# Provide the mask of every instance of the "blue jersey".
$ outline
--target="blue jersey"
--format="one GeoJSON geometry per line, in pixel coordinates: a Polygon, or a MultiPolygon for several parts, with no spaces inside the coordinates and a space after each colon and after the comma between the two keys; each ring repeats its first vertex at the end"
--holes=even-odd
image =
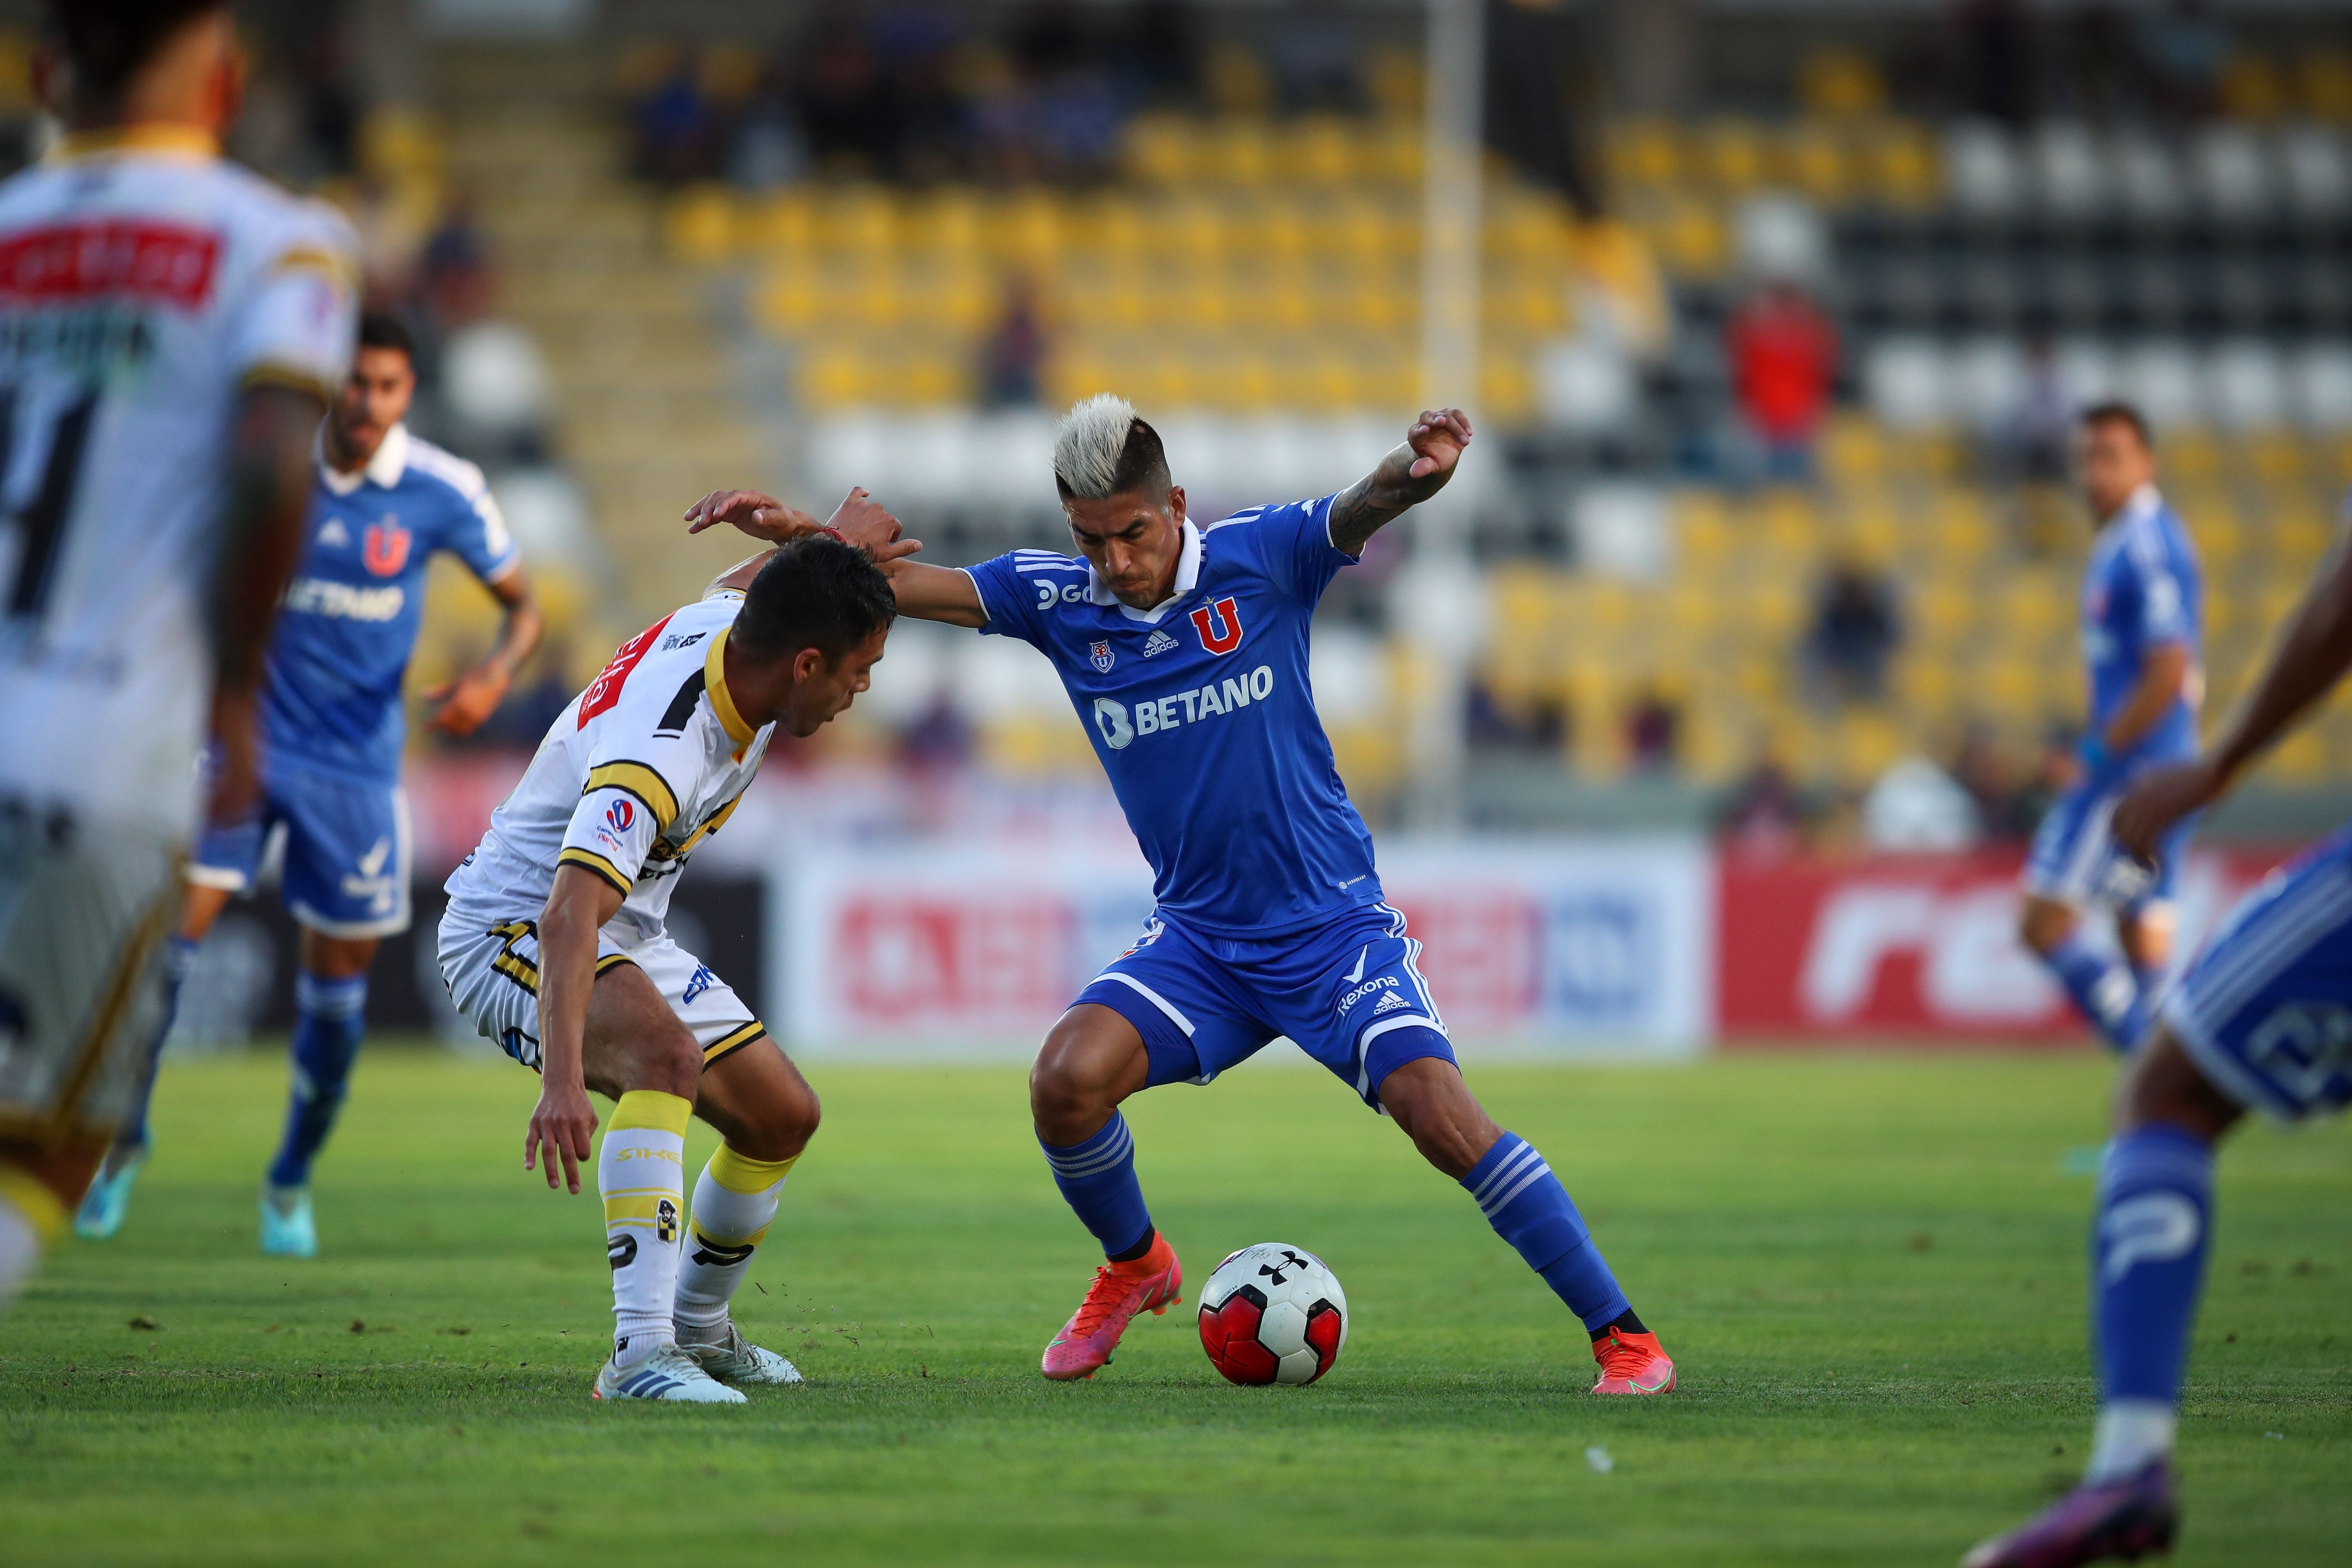
{"type": "Polygon", "coordinates": [[[992,633],[1024,639],[1046,655],[1061,678],[1153,872],[1160,914],[1212,935],[1245,938],[1295,931],[1381,899],[1369,832],[1345,794],[1307,681],[1309,626],[1316,603],[1339,567],[1353,561],[1329,542],[1330,499],[1248,510],[1202,531],[1186,523],[1173,595],[1152,612],[1121,605],[1081,558],[1020,550],[970,569],[992,633]]]}
{"type": "MultiPolygon", "coordinates": [[[[2178,514],[2149,487],[2139,490],[2098,534],[2086,571],[2082,600],[2083,646],[2088,678],[2091,723],[2104,730],[2140,680],[2148,653],[2161,646],[2185,644],[2193,661],[2201,655],[2201,574],[2192,543],[2178,514]]],[[[2195,714],[2184,694],[2128,752],[2116,756],[2117,763],[2186,757],[2196,751],[2195,714]]]]}
{"type": "Polygon", "coordinates": [[[362,473],[342,475],[320,463],[312,492],[301,556],[284,598],[268,651],[262,712],[269,761],[386,783],[398,780],[404,733],[400,691],[421,622],[427,564],[436,551],[454,552],[486,584],[512,570],[518,554],[478,468],[394,426],[362,473]]]}

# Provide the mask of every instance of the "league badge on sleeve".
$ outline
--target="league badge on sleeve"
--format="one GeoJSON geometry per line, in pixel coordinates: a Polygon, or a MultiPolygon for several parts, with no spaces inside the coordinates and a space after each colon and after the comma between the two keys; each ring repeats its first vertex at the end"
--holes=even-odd
{"type": "Polygon", "coordinates": [[[1090,662],[1098,672],[1107,674],[1113,667],[1115,657],[1108,640],[1097,640],[1089,645],[1090,662]]]}

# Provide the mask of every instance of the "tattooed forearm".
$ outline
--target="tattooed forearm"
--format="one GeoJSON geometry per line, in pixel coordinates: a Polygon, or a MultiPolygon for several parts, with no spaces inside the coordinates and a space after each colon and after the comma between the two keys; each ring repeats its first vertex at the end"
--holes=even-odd
{"type": "Polygon", "coordinates": [[[1417,455],[1410,445],[1401,445],[1387,454],[1373,471],[1335,499],[1329,517],[1329,535],[1334,545],[1348,555],[1359,554],[1373,534],[1397,516],[1442,489],[1452,471],[1446,468],[1414,479],[1410,471],[1417,455]]]}

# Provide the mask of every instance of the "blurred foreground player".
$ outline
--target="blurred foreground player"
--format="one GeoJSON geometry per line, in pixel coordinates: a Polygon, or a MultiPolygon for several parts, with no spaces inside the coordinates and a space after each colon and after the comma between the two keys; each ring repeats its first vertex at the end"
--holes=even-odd
{"type": "Polygon", "coordinates": [[[77,1235],[100,1240],[117,1233],[150,1145],[146,1111],[156,1061],[193,955],[233,894],[249,890],[269,832],[284,831],[284,900],[300,931],[290,1106],[259,1205],[261,1251],[307,1258],[318,1249],[309,1184],[310,1165],[329,1134],[363,1034],[368,973],[381,940],[410,924],[410,827],[400,768],[406,734],[401,689],[422,622],[429,562],[437,552],[454,553],[506,610],[499,643],[478,666],[433,693],[435,730],[468,734],[493,712],[538,639],[541,619],[516,550],[478,468],[409,434],[403,423],[415,393],[414,342],[398,319],[372,312],[362,319],[353,365],[322,428],[302,552],[266,658],[262,696],[263,785],[257,811],[203,834],[185,876],[190,885],[177,931],[166,945],[167,1003],[141,1097],[75,1219],[77,1235]]]}
{"type": "Polygon", "coordinates": [[[745,1342],[728,1307],[778,1208],[784,1179],[819,1123],[817,1096],[734,991],[667,934],[666,910],[690,852],[736,810],[777,726],[803,738],[848,708],[880,657],[895,613],[889,586],[866,552],[842,542],[845,534],[887,551],[897,521],[854,496],[834,537],[801,538],[770,555],[742,592],[723,591],[674,612],[630,640],[557,720],[478,848],[449,879],[438,948],[442,973],[459,1011],[544,1082],[525,1138],[525,1168],[541,1162],[551,1190],[559,1160],[572,1193],[597,1128],[590,1088],[617,1101],[595,1167],[614,1297],[614,1348],[593,1384],[595,1397],[741,1404],[730,1384],[780,1384],[801,1381],[788,1360],[745,1342]],[[725,1138],[696,1184],[689,1226],[681,1166],[688,1115],[698,1114],[725,1138]]]}
{"type": "MultiPolygon", "coordinates": [[[[889,566],[901,613],[1029,641],[1059,673],[1155,876],[1156,910],[1135,944],[1085,989],[1045,1039],[1030,1080],[1034,1128],[1059,1189],[1107,1255],[1080,1306],[1044,1352],[1046,1377],[1087,1378],[1108,1363],[1130,1319],[1179,1300],[1180,1263],[1147,1213],[1119,1102],[1144,1089],[1174,1082],[1204,1083],[1286,1035],[1402,1127],[1430,1163],[1468,1189],[1491,1224],[1581,1320],[1601,1370],[1594,1393],[1658,1394],[1674,1388],[1675,1367],[1629,1305],[1565,1189],[1535,1148],[1495,1125],[1465,1086],[1400,913],[1383,902],[1369,834],[1339,779],[1308,688],[1308,634],[1316,602],[1380,528],[1446,484],[1472,435],[1459,410],[1426,412],[1373,472],[1345,491],[1311,501],[1250,509],[1203,530],[1190,521],[1157,433],[1123,400],[1105,395],[1073,408],[1056,434],[1055,476],[1077,557],[1023,549],[963,572],[898,561],[889,566]]],[[[740,492],[707,498],[689,513],[698,528],[723,520],[757,532],[768,499],[740,492]]]]}
{"type": "Polygon", "coordinates": [[[179,908],[177,861],[194,817],[195,762],[209,722],[218,755],[211,810],[223,820],[249,809],[257,790],[255,706],[264,644],[299,542],[312,437],[351,355],[358,264],[356,240],[331,209],[294,198],[220,158],[216,143],[239,102],[243,72],[227,7],[203,0],[59,0],[37,64],[37,86],[68,130],[57,154],[0,185],[0,443],[6,482],[0,514],[0,1301],[12,1296],[84,1191],[136,1094],[163,1002],[155,954],[179,908]]]}
{"type": "MultiPolygon", "coordinates": [[[[2343,832],[2274,873],[2233,909],[2163,1004],[2149,1043],[2122,1085],[2099,1187],[2091,1279],[2102,1397],[2096,1436],[2084,1484],[2016,1532],[1981,1545],[1965,1560],[1968,1568],[2056,1568],[2169,1549],[2178,1520],[2171,1466],[2179,1395],[2210,1237],[2214,1145],[2251,1109],[2287,1121],[2341,1110],[2352,1098],[2352,832],[2343,832]]],[[[2141,858],[2163,852],[2177,825],[2215,799],[2352,668],[2352,552],[2342,537],[2253,690],[2220,740],[2194,762],[2149,773],[2128,793],[2114,814],[2117,840],[2141,858]]]]}
{"type": "Polygon", "coordinates": [[[2079,752],[2080,776],[2048,813],[2036,834],[2023,879],[2022,937],[2112,1047],[2127,1053],[2140,1045],[2153,993],[2169,961],[2175,919],[2171,900],[2186,824],[2172,830],[2153,878],[2117,849],[2110,826],[2116,801],[2140,773],[2192,755],[2202,689],[2200,567],[2187,530],[2156,488],[2156,461],[2147,425],[2131,405],[2112,402],[2091,407],[2081,418],[2077,446],[2081,482],[2098,531],[2086,571],[2081,606],[2091,719],[2079,752]],[[2124,963],[2093,942],[2082,925],[2083,912],[2093,906],[2114,910],[2124,963]]]}

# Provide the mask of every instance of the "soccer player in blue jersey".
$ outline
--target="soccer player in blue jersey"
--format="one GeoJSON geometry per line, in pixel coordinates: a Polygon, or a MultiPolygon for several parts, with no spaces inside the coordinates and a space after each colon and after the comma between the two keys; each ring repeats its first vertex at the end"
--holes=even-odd
{"type": "Polygon", "coordinates": [[[2089,726],[2079,749],[2080,776],[2051,809],[2036,834],[2024,874],[2021,935],[2111,1047],[2128,1053],[2140,1044],[2153,992],[2169,960],[2174,924],[2171,901],[2187,822],[2172,829],[2153,878],[2117,848],[2110,826],[2116,802],[2138,773],[2193,754],[2202,688],[2200,566],[2186,528],[2156,488],[2156,458],[2142,416],[2126,403],[2105,403],[2084,412],[2078,444],[2080,480],[2098,528],[2081,596],[2082,633],[2090,698],[2089,726]],[[2093,905],[2113,909],[2124,960],[2094,944],[2083,924],[2084,910],[2093,905]]]}
{"type": "MultiPolygon", "coordinates": [[[[900,613],[1024,639],[1047,656],[1062,679],[1155,876],[1156,909],[1135,944],[1087,985],[1046,1037],[1030,1079],[1034,1128],[1059,1189],[1107,1256],[1082,1303],[1043,1355],[1047,1378],[1087,1378],[1107,1363],[1130,1319],[1179,1300],[1180,1263],[1146,1209],[1119,1102],[1148,1087],[1207,1081],[1285,1035],[1401,1126],[1427,1159],[1469,1191],[1492,1226],[1559,1294],[1587,1330],[1602,1394],[1664,1394],[1675,1385],[1675,1366],[1630,1305],[1562,1184],[1533,1146],[1496,1126],[1466,1088],[1402,915],[1384,902],[1370,837],[1339,776],[1308,687],[1308,635],[1317,600],[1378,529],[1444,486],[1472,436],[1461,411],[1426,411],[1372,473],[1342,492],[1310,501],[1252,508],[1205,528],[1192,522],[1156,432],[1123,400],[1105,395],[1076,406],[1056,432],[1055,476],[1077,555],[1019,550],[965,571],[898,561],[889,565],[900,613]]],[[[746,491],[708,497],[688,514],[697,529],[724,520],[758,534],[777,503],[746,491]]]]}
{"type": "MultiPolygon", "coordinates": [[[[540,637],[541,615],[517,552],[478,468],[409,434],[403,423],[415,392],[414,343],[396,317],[364,315],[352,370],[322,428],[303,547],[268,648],[262,690],[263,798],[255,816],[204,834],[189,866],[183,917],[166,953],[173,1005],[197,947],[233,894],[248,889],[269,831],[284,828],[283,896],[300,930],[292,1092],[280,1146],[269,1169],[260,1207],[261,1249],[278,1256],[314,1257],[318,1243],[309,1190],[310,1165],[329,1134],[362,1036],[368,973],[380,940],[410,924],[410,827],[399,775],[405,732],[401,688],[422,620],[427,564],[436,551],[456,554],[506,609],[499,642],[477,668],[426,696],[439,704],[431,724],[453,735],[471,732],[491,714],[540,637]]],[[[150,1143],[143,1092],[77,1214],[77,1234],[98,1240],[116,1234],[150,1143]]]]}
{"type": "MultiPolygon", "coordinates": [[[[2289,1121],[2342,1110],[2352,1099],[2352,832],[2341,832],[2267,879],[2235,907],[2161,1005],[2148,1044],[2126,1078],[2099,1184],[2090,1274],[2102,1404],[2084,1484],[2013,1533],[1982,1543],[1965,1559],[1966,1568],[2058,1568],[2168,1550],[2178,1524],[2172,1470],[2178,1403],[2210,1238],[2215,1145],[2249,1109],[2289,1121]]],[[[2180,823],[2214,800],[2352,669],[2352,552],[2343,539],[2290,624],[2252,692],[2217,742],[2190,763],[2149,772],[2124,797],[2115,812],[2115,833],[2126,851],[2147,859],[2166,853],[2180,823]]]]}

